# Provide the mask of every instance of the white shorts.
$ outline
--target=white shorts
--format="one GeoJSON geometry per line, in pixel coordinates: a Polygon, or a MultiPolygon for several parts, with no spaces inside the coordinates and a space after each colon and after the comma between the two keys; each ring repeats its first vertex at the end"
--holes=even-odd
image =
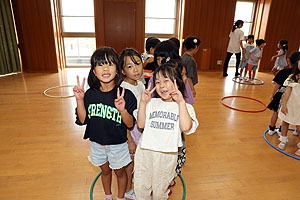
{"type": "Polygon", "coordinates": [[[120,169],[123,167],[128,165],[131,161],[131,159],[127,142],[121,144],[113,145],[102,145],[91,141],[91,148],[90,153],[88,157],[89,161],[95,166],[100,166],[104,164],[108,161],[109,163],[109,167],[112,169],[120,169]]]}

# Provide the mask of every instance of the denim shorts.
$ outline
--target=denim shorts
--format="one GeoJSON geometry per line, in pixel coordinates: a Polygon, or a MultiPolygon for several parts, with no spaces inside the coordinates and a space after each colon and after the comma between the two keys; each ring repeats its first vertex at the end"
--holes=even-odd
{"type": "Polygon", "coordinates": [[[128,165],[131,161],[131,159],[127,142],[121,144],[113,145],[102,145],[91,141],[91,148],[90,153],[88,157],[89,161],[95,166],[100,166],[104,164],[108,161],[109,163],[109,167],[112,169],[120,169],[123,167],[128,165]]]}

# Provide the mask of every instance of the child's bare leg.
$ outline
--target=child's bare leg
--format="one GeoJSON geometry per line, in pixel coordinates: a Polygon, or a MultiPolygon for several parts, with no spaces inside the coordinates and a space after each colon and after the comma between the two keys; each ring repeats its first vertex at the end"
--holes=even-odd
{"type": "Polygon", "coordinates": [[[127,180],[127,176],[125,171],[125,167],[122,167],[124,168],[114,170],[117,177],[118,189],[118,198],[124,198],[125,190],[126,190],[127,180]]]}
{"type": "Polygon", "coordinates": [[[288,129],[289,127],[289,123],[288,123],[284,121],[282,121],[281,130],[282,131],[281,135],[285,137],[286,136],[287,136],[288,129]]]}
{"type": "Polygon", "coordinates": [[[275,127],[276,125],[276,124],[278,117],[278,112],[274,111],[271,118],[270,125],[270,126],[275,127]]]}
{"type": "Polygon", "coordinates": [[[255,78],[256,70],[253,70],[253,78],[251,79],[254,79],[255,78]]]}
{"type": "Polygon", "coordinates": [[[133,173],[133,169],[134,163],[133,165],[134,158],[133,156],[131,157],[132,161],[128,166],[127,165],[125,169],[127,177],[127,183],[126,192],[129,192],[132,188],[132,181],[133,173]]]}
{"type": "Polygon", "coordinates": [[[248,76],[247,75],[247,71],[248,71],[246,67],[244,74],[244,77],[248,76]]]}
{"type": "Polygon", "coordinates": [[[249,78],[251,81],[251,71],[249,71],[249,78]]]}
{"type": "Polygon", "coordinates": [[[111,189],[112,175],[112,171],[109,167],[109,162],[106,162],[106,163],[100,166],[100,167],[102,171],[101,178],[104,191],[106,195],[110,195],[112,194],[111,189]]]}

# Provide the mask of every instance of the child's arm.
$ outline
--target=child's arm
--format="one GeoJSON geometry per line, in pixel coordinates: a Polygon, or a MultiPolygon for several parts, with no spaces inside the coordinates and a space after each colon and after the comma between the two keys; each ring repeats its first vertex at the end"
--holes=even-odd
{"type": "Polygon", "coordinates": [[[285,91],[283,100],[282,105],[281,112],[286,115],[288,112],[287,106],[287,102],[290,96],[292,88],[290,86],[286,86],[286,91],[285,91]]]}
{"type": "Polygon", "coordinates": [[[127,129],[127,134],[128,142],[129,152],[130,154],[134,154],[136,149],[136,146],[131,135],[130,131],[127,129]]]}
{"type": "Polygon", "coordinates": [[[132,128],[134,124],[133,116],[129,113],[125,107],[125,102],[124,98],[125,92],[125,88],[123,88],[122,93],[120,96],[120,91],[118,87],[117,92],[117,99],[115,99],[115,105],[117,109],[120,113],[122,118],[123,123],[129,128],[132,128]]]}
{"type": "Polygon", "coordinates": [[[148,88],[142,93],[140,102],[138,110],[137,120],[137,124],[138,128],[143,129],[145,127],[146,115],[146,107],[147,103],[151,98],[151,94],[155,91],[156,87],[154,87],[150,92],[151,84],[152,83],[149,83],[148,88]]]}
{"type": "Polygon", "coordinates": [[[191,78],[187,78],[188,81],[190,85],[190,87],[192,91],[193,97],[197,96],[196,95],[196,92],[191,78]]]}
{"type": "Polygon", "coordinates": [[[271,61],[274,61],[274,59],[281,56],[285,54],[285,52],[283,50],[281,53],[274,56],[272,56],[271,61]]]}
{"type": "Polygon", "coordinates": [[[280,87],[280,85],[276,83],[275,83],[272,93],[270,100],[272,100],[275,94],[280,87]]]}
{"type": "Polygon", "coordinates": [[[189,114],[187,109],[185,100],[184,99],[182,94],[181,93],[178,89],[177,84],[175,79],[174,86],[174,90],[169,94],[171,95],[173,100],[178,104],[179,108],[179,125],[182,132],[186,132],[190,130],[192,127],[192,119],[189,114]]]}
{"type": "Polygon", "coordinates": [[[80,84],[79,77],[78,75],[77,78],[77,85],[73,87],[73,92],[76,99],[77,107],[77,111],[78,117],[81,123],[83,124],[85,120],[86,116],[86,111],[84,103],[84,91],[85,77],[83,80],[82,84],[80,84]]]}
{"type": "Polygon", "coordinates": [[[250,50],[248,53],[249,58],[253,61],[254,61],[253,57],[251,55],[250,50]]]}

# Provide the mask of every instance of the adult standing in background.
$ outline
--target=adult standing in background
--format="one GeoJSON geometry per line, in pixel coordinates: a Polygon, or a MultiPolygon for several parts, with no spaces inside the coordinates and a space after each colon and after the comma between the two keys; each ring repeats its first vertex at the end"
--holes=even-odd
{"type": "Polygon", "coordinates": [[[228,66],[228,64],[232,55],[235,54],[236,56],[236,69],[235,76],[239,76],[238,69],[240,63],[241,55],[241,48],[244,52],[242,41],[244,40],[244,32],[239,28],[242,28],[244,22],[241,20],[237,20],[234,24],[232,30],[229,35],[230,38],[227,50],[227,53],[226,58],[224,63],[223,72],[223,77],[224,77],[228,76],[227,72],[228,66]]]}

